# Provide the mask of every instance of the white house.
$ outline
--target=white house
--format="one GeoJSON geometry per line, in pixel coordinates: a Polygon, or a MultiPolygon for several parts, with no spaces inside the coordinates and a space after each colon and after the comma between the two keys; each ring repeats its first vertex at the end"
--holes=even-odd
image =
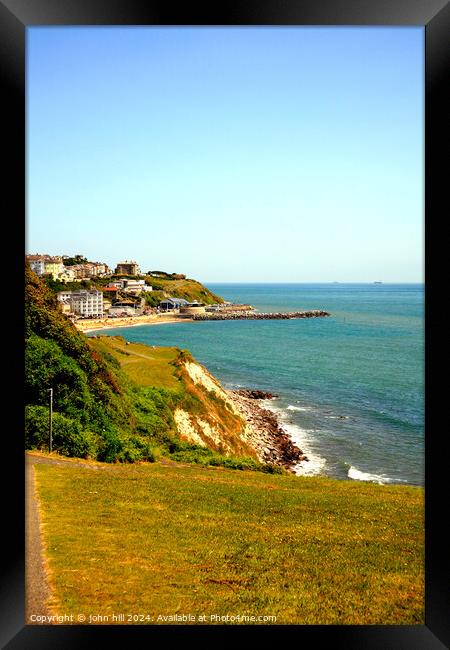
{"type": "Polygon", "coordinates": [[[143,292],[147,292],[152,291],[152,286],[146,284],[144,280],[137,280],[125,278],[121,278],[112,281],[108,284],[108,288],[116,288],[122,290],[126,293],[137,295],[143,292]]]}
{"type": "Polygon", "coordinates": [[[45,261],[44,256],[36,255],[29,255],[27,257],[31,270],[39,276],[44,274],[45,270],[45,261]]]}

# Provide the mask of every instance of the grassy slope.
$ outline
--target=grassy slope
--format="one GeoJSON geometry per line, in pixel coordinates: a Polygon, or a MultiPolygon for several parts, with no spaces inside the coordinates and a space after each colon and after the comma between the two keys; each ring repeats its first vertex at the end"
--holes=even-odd
{"type": "Polygon", "coordinates": [[[175,374],[174,364],[179,355],[179,349],[172,347],[166,347],[154,349],[147,345],[135,343],[127,345],[123,338],[104,336],[98,339],[88,338],[91,347],[101,353],[111,353],[119,362],[122,370],[134,381],[141,386],[154,386],[164,388],[179,389],[179,382],[175,374]]]}
{"type": "Polygon", "coordinates": [[[191,413],[191,420],[198,433],[213,451],[225,451],[241,456],[256,458],[256,452],[242,441],[239,435],[244,427],[244,421],[226,408],[222,400],[194,383],[184,368],[183,359],[195,361],[188,352],[171,347],[163,347],[153,348],[145,344],[128,343],[121,337],[102,336],[104,337],[88,339],[92,348],[99,353],[108,353],[114,356],[129,379],[141,386],[152,386],[182,392],[184,397],[179,403],[179,407],[191,413]],[[220,429],[223,446],[205,438],[202,429],[198,424],[198,418],[220,429]]]}
{"type": "Polygon", "coordinates": [[[158,624],[158,615],[188,614],[207,615],[206,623],[211,623],[209,615],[276,615],[278,624],[423,624],[423,489],[403,486],[382,486],[321,478],[301,478],[189,466],[137,465],[106,466],[98,472],[68,464],[63,466],[36,465],[37,484],[41,502],[45,538],[54,593],[53,610],[60,614],[150,614],[158,624]]]}
{"type": "Polygon", "coordinates": [[[220,303],[224,302],[223,298],[214,294],[198,281],[191,279],[180,279],[180,280],[148,276],[146,278],[147,282],[153,286],[154,290],[161,290],[168,296],[183,298],[189,301],[194,301],[203,302],[207,304],[220,303]]]}

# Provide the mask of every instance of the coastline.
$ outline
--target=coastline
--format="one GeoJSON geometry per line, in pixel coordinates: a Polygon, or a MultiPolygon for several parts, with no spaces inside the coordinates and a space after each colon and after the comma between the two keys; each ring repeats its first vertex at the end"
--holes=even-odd
{"type": "Polygon", "coordinates": [[[158,315],[142,316],[127,317],[112,319],[105,318],[101,319],[83,320],[75,321],[74,325],[80,332],[87,333],[94,331],[121,328],[125,328],[143,325],[155,325],[167,323],[186,322],[193,322],[193,318],[183,317],[177,317],[172,314],[169,315],[162,314],[158,315]]]}
{"type": "MultiPolygon", "coordinates": [[[[291,473],[295,474],[300,462],[310,460],[297,445],[291,434],[284,429],[276,412],[261,405],[277,396],[253,389],[234,389],[225,391],[235,410],[245,420],[245,437],[255,451],[260,462],[274,464],[282,467],[291,473]]],[[[157,325],[166,323],[193,322],[193,318],[175,317],[171,314],[161,314],[148,316],[126,317],[114,319],[108,319],[82,320],[74,323],[76,328],[84,334],[105,330],[119,328],[128,328],[143,325],[157,325]]]]}
{"type": "Polygon", "coordinates": [[[264,408],[260,403],[274,398],[274,395],[256,390],[241,389],[237,390],[227,390],[227,395],[247,423],[246,432],[248,441],[256,451],[260,462],[277,464],[295,475],[295,467],[302,461],[308,461],[308,457],[303,452],[294,442],[292,436],[284,430],[277,415],[274,411],[264,408]]]}

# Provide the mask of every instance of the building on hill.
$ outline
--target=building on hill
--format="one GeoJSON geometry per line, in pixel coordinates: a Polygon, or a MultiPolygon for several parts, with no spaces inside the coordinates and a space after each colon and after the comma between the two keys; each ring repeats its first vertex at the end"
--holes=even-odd
{"type": "Polygon", "coordinates": [[[64,271],[58,274],[58,278],[57,279],[63,282],[72,282],[76,280],[75,275],[76,274],[72,271],[71,267],[64,267],[64,271]]]}
{"type": "Polygon", "coordinates": [[[44,255],[34,254],[36,255],[27,255],[26,258],[30,266],[31,270],[39,276],[44,274],[45,270],[45,264],[44,255]]]}
{"type": "Polygon", "coordinates": [[[164,311],[168,311],[172,310],[179,309],[188,305],[189,304],[187,300],[179,298],[174,298],[170,297],[163,300],[159,303],[159,308],[164,311]]]}
{"type": "Polygon", "coordinates": [[[30,268],[39,276],[46,274],[52,275],[53,279],[57,279],[60,274],[64,273],[64,266],[62,262],[62,257],[58,256],[51,256],[47,254],[37,254],[33,255],[27,255],[26,258],[30,265],[30,268]]]}
{"type": "Polygon", "coordinates": [[[110,290],[114,289],[123,291],[132,295],[138,295],[143,292],[152,292],[152,286],[146,284],[145,280],[136,280],[128,278],[120,278],[112,281],[108,285],[108,289],[110,290]]]}
{"type": "Polygon", "coordinates": [[[125,282],[124,291],[134,295],[138,295],[142,292],[152,292],[152,286],[146,284],[144,280],[134,280],[128,279],[123,282],[125,282]]]}
{"type": "Polygon", "coordinates": [[[120,262],[116,265],[115,274],[134,275],[141,275],[140,269],[138,265],[135,261],[123,261],[125,262],[120,262]]]}
{"type": "Polygon", "coordinates": [[[68,256],[53,256],[36,254],[26,256],[32,270],[38,275],[50,274],[54,280],[69,281],[88,279],[94,277],[107,275],[110,271],[109,267],[105,263],[95,262],[88,262],[67,266],[64,265],[64,260],[68,256]]]}
{"type": "Polygon", "coordinates": [[[62,257],[58,256],[46,256],[44,263],[45,264],[44,271],[45,274],[51,275],[54,280],[58,279],[59,275],[64,273],[64,266],[62,262],[62,257]]]}
{"type": "Polygon", "coordinates": [[[87,262],[64,268],[69,269],[75,274],[76,279],[89,279],[95,277],[103,276],[108,274],[110,270],[106,264],[97,262],[87,262]]]}
{"type": "Polygon", "coordinates": [[[58,293],[57,298],[63,305],[70,305],[70,313],[85,317],[103,317],[103,292],[96,290],[81,290],[79,291],[64,291],[58,293]]]}
{"type": "Polygon", "coordinates": [[[109,286],[105,287],[102,287],[101,289],[104,295],[104,298],[107,297],[110,299],[116,299],[117,297],[118,291],[120,287],[107,285],[109,286]]]}

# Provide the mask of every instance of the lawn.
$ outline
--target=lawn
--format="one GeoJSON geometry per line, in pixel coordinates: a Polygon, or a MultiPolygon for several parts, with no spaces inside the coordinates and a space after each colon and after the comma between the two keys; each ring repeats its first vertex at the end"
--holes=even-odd
{"type": "Polygon", "coordinates": [[[191,614],[191,623],[222,624],[221,616],[252,616],[256,619],[231,622],[291,624],[424,624],[424,592],[423,489],[405,486],[385,486],[321,478],[281,476],[194,466],[151,464],[109,466],[97,463],[97,471],[69,464],[63,466],[35,465],[53,593],[51,606],[54,613],[88,617],[94,614],[102,616],[101,622],[112,623],[112,615],[125,614],[124,623],[176,623],[191,614]],[[256,617],[277,617],[265,621],[256,617]]]}

